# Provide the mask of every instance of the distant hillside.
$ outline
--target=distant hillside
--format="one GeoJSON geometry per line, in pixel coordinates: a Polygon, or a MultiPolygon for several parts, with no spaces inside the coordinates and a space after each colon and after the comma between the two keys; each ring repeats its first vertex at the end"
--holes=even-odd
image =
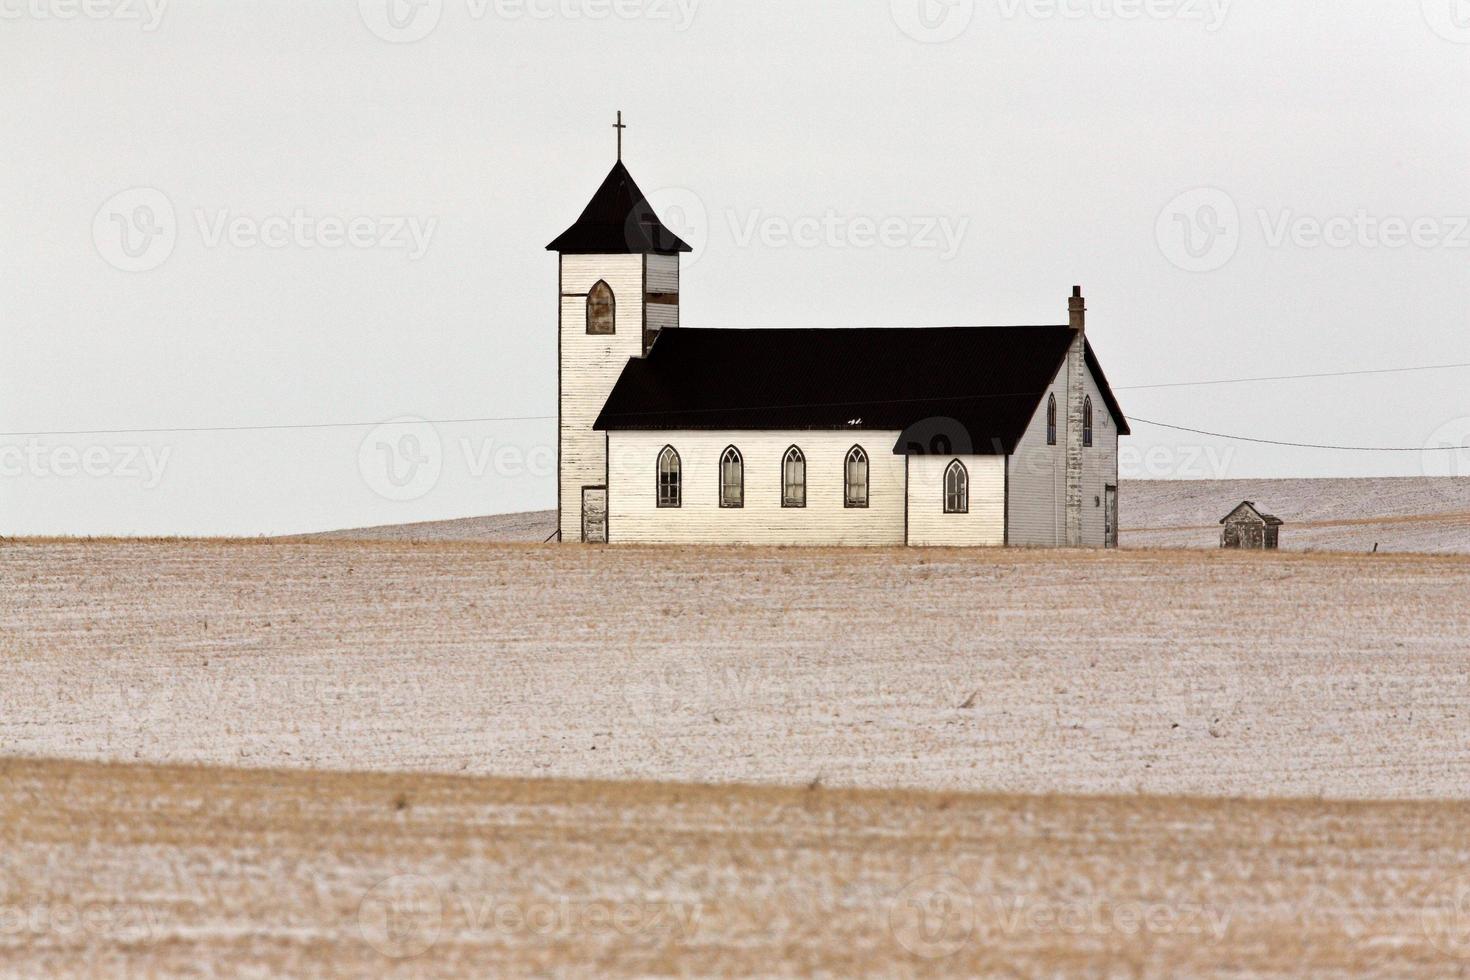
{"type": "MultiPolygon", "coordinates": [[[[1295,479],[1215,481],[1124,481],[1120,495],[1121,545],[1133,548],[1212,548],[1218,546],[1219,519],[1246,498],[1286,521],[1281,547],[1288,550],[1371,551],[1376,543],[1383,552],[1470,553],[1470,479],[1422,478],[1377,478],[1373,479],[1295,479]]],[[[540,543],[555,531],[555,510],[525,513],[344,530],[299,536],[298,540],[474,541],[540,543]]]]}
{"type": "Polygon", "coordinates": [[[556,529],[556,511],[549,510],[440,521],[350,529],[295,536],[290,540],[357,540],[380,541],[468,541],[541,543],[556,529]]]}
{"type": "Polygon", "coordinates": [[[1124,483],[1120,492],[1121,543],[1124,547],[1211,548],[1219,546],[1219,519],[1242,500],[1253,500],[1260,509],[1284,519],[1281,548],[1290,550],[1371,551],[1376,543],[1385,552],[1470,553],[1470,478],[1365,478],[1361,479],[1292,479],[1213,481],[1137,481],[1124,483]]]}

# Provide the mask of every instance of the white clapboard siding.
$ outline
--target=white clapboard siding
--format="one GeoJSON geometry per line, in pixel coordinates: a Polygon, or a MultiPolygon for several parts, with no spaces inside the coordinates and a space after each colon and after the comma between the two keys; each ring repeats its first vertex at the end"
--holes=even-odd
{"type": "Polygon", "coordinates": [[[610,432],[609,538],[613,543],[685,543],[864,546],[902,545],[904,536],[904,458],[891,453],[899,433],[867,431],[715,432],[610,432]],[[656,471],[658,455],[669,444],[681,454],[682,500],[680,508],[657,508],[656,471]],[[844,494],[844,466],[848,451],[859,444],[869,457],[869,507],[846,508],[844,494]],[[744,506],[737,509],[720,507],[719,460],[728,446],[737,446],[744,460],[744,506]],[[806,507],[782,507],[782,460],[791,445],[798,445],[806,457],[806,507]]]}
{"type": "Polygon", "coordinates": [[[647,309],[647,326],[650,331],[674,328],[679,326],[679,308],[677,304],[665,304],[649,303],[647,309]]]}
{"type": "Polygon", "coordinates": [[[678,255],[666,255],[648,254],[647,259],[647,291],[651,293],[676,293],[680,292],[679,285],[680,260],[678,255]]]}
{"type": "Polygon", "coordinates": [[[958,457],[940,456],[912,456],[908,458],[908,543],[917,546],[1001,546],[1005,544],[1005,497],[1006,461],[1004,456],[967,456],[958,457]],[[968,473],[969,497],[968,514],[948,514],[944,512],[945,472],[956,457],[965,465],[968,473]]]}
{"type": "MultiPolygon", "coordinates": [[[[1065,477],[1067,430],[1067,364],[1065,360],[1049,389],[1058,399],[1058,445],[1046,445],[1046,398],[1044,394],[1009,464],[1008,543],[1019,547],[1057,547],[1065,545],[1065,477]]],[[[1118,424],[1109,412],[1090,370],[1084,376],[1084,393],[1092,398],[1094,413],[1094,447],[1083,449],[1083,545],[1092,548],[1105,546],[1105,485],[1117,485],[1118,424]]]]}
{"type": "Polygon", "coordinates": [[[559,468],[560,528],[564,542],[580,541],[582,487],[606,484],[605,435],[592,427],[616,381],[630,358],[642,355],[644,291],[642,255],[566,255],[561,257],[560,398],[559,468]],[[586,331],[586,294],[597,281],[605,281],[613,292],[615,303],[615,333],[611,335],[588,335],[586,331]]]}
{"type": "Polygon", "coordinates": [[[1109,412],[1093,374],[1088,370],[1084,379],[1084,391],[1092,400],[1094,422],[1092,447],[1083,449],[1083,500],[1082,515],[1083,543],[1085,547],[1100,548],[1106,546],[1106,502],[1105,485],[1118,485],[1118,430],[1116,421],[1109,412]]]}
{"type": "Polygon", "coordinates": [[[1066,393],[1066,361],[1048,390],[1058,401],[1058,438],[1055,446],[1047,445],[1047,399],[1044,395],[1013,455],[1009,459],[1008,543],[1014,546],[1029,547],[1055,547],[1065,542],[1066,393]]]}

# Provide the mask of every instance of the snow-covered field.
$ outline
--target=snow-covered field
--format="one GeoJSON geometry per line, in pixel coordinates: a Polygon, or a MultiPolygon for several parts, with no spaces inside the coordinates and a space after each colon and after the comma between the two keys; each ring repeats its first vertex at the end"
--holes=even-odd
{"type": "Polygon", "coordinates": [[[802,784],[1035,793],[1155,793],[1362,798],[1463,798],[1470,783],[1470,558],[1219,553],[626,549],[451,543],[8,542],[0,547],[0,754],[245,766],[428,771],[516,776],[802,784]]]}
{"type": "Polygon", "coordinates": [[[1470,478],[1382,478],[1378,479],[1294,479],[1218,481],[1131,481],[1123,483],[1120,495],[1120,543],[1127,548],[1213,548],[1219,546],[1219,520],[1243,500],[1253,500],[1263,510],[1288,522],[1281,532],[1281,548],[1288,550],[1371,552],[1377,544],[1380,552],[1470,553],[1470,478]]]}
{"type": "Polygon", "coordinates": [[[1205,801],[1149,798],[998,798],[877,791],[843,791],[180,769],[11,760],[0,764],[0,972],[8,976],[807,976],[1450,977],[1470,975],[1464,904],[1470,896],[1470,807],[1465,804],[1205,801]]]}

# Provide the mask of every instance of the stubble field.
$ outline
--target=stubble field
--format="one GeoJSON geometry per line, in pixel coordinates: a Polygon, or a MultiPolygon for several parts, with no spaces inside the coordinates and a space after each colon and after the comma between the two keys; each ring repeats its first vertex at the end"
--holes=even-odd
{"type": "Polygon", "coordinates": [[[1470,976],[1470,728],[1469,558],[1279,554],[615,549],[473,543],[5,541],[0,555],[0,975],[701,975],[1470,976]]]}
{"type": "Polygon", "coordinates": [[[1033,552],[630,549],[468,544],[15,541],[0,546],[0,755],[230,766],[418,771],[506,776],[839,786],[1020,793],[1128,793],[1369,799],[1462,798],[1470,784],[1470,559],[1455,557],[1033,552]]]}
{"type": "Polygon", "coordinates": [[[19,976],[811,976],[1470,976],[1470,807],[1454,803],[1333,803],[1124,798],[1013,798],[903,792],[581,783],[408,775],[206,770],[9,760],[0,764],[0,868],[0,974],[19,976]]]}

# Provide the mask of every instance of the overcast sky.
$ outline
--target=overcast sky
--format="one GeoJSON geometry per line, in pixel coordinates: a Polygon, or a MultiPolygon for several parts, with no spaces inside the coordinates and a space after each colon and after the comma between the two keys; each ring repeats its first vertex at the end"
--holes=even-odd
{"type": "MultiPolygon", "coordinates": [[[[1070,285],[1085,285],[1091,337],[1115,386],[1470,362],[1470,111],[1470,1],[1227,4],[1217,0],[872,0],[834,5],[768,0],[456,0],[260,0],[0,0],[0,242],[8,266],[0,312],[0,534],[270,534],[554,507],[556,259],[542,248],[574,219],[614,160],[614,113],[625,112],[627,165],[696,252],[685,260],[685,326],[856,326],[1063,322],[1070,285]],[[381,422],[403,418],[508,421],[217,432],[30,436],[23,433],[381,422]],[[387,472],[384,451],[423,461],[416,471],[387,472]]],[[[1212,431],[1314,443],[1418,447],[1470,437],[1470,369],[1118,393],[1129,415],[1212,431]]],[[[1400,475],[1447,471],[1470,454],[1364,454],[1249,446],[1135,424],[1124,450],[1124,478],[1400,475]]]]}

